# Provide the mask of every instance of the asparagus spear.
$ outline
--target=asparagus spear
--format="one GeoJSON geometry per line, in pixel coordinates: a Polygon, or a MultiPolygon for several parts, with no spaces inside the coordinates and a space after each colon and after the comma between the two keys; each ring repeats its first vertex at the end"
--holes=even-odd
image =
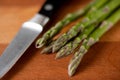
{"type": "Polygon", "coordinates": [[[116,23],[120,20],[120,7],[115,13],[110,16],[107,20],[103,21],[103,22],[100,27],[95,30],[89,37],[90,38],[85,39],[82,44],[82,45],[79,50],[75,53],[74,57],[72,58],[68,67],[68,73],[71,77],[75,72],[82,59],[85,54],[86,52],[87,54],[88,49],[94,44],[98,41],[99,41],[99,38],[106,32],[116,23]]]}
{"type": "Polygon", "coordinates": [[[86,15],[87,15],[92,12],[100,8],[109,1],[111,0],[97,0],[93,3],[92,1],[93,4],[89,10],[88,11],[86,15]]]}
{"type": "Polygon", "coordinates": [[[68,14],[64,19],[60,21],[53,27],[45,33],[42,37],[43,38],[38,39],[36,43],[36,48],[40,48],[45,45],[48,41],[49,40],[57,34],[63,27],[64,26],[71,22],[75,20],[81,16],[88,12],[89,8],[90,9],[89,13],[90,12],[98,8],[102,5],[108,1],[109,0],[96,0],[92,2],[90,4],[84,8],[77,11],[73,13],[68,14]]]}
{"type": "Polygon", "coordinates": [[[93,12],[92,12],[85,17],[82,21],[82,22],[77,23],[76,25],[72,27],[69,31],[60,36],[56,41],[53,47],[53,50],[51,51],[56,52],[57,51],[63,46],[71,39],[75,37],[78,33],[82,31],[87,27],[92,24],[97,22],[101,22],[103,20],[116,8],[120,5],[120,1],[116,0],[110,0],[112,1],[108,1],[110,2],[108,3],[100,9],[93,12]]]}
{"type": "Polygon", "coordinates": [[[94,24],[84,30],[81,34],[80,34],[72,41],[71,41],[65,45],[65,46],[60,49],[56,55],[56,58],[60,58],[68,55],[73,52],[76,47],[78,47],[78,46],[83,39],[87,38],[87,37],[94,29],[96,25],[97,24],[94,24]]]}

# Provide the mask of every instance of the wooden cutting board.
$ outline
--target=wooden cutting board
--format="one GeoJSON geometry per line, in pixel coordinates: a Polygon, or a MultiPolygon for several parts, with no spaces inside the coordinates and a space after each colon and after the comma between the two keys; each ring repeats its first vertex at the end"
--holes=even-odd
{"type": "MultiPolygon", "coordinates": [[[[71,58],[74,55],[71,55],[62,59],[56,60],[54,59],[55,55],[55,52],[54,54],[44,55],[39,54],[41,50],[37,49],[35,49],[34,44],[34,42],[31,46],[25,53],[21,58],[15,65],[1,80],[120,80],[120,22],[119,22],[109,31],[101,38],[100,42],[96,43],[89,51],[85,56],[82,61],[79,67],[78,68],[77,72],[73,77],[69,77],[67,73],[67,67],[71,58]]],[[[23,0],[25,1],[19,0],[0,0],[0,54],[2,54],[2,53],[7,46],[11,41],[20,28],[21,24],[25,21],[31,18],[37,12],[44,2],[44,0],[23,0]]],[[[89,0],[70,0],[67,4],[62,6],[58,12],[56,12],[55,16],[49,25],[45,27],[50,28],[55,23],[64,17],[67,13],[72,12],[83,7],[91,1],[89,0]]],[[[67,25],[61,33],[65,32],[67,30],[73,25],[78,21],[76,21],[68,25],[67,25]]],[[[47,30],[45,28],[44,32],[47,30]]]]}

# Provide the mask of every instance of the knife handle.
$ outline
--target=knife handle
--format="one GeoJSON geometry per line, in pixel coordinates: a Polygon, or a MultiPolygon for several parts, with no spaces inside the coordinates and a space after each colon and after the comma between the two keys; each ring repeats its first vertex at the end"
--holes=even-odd
{"type": "Polygon", "coordinates": [[[50,18],[51,16],[52,18],[52,14],[63,4],[66,0],[46,0],[46,2],[44,4],[42,8],[38,13],[46,16],[50,18]]]}

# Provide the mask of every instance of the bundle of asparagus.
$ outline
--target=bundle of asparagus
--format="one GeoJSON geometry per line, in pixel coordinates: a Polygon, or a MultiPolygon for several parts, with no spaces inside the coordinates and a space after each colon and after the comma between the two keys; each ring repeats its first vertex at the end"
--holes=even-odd
{"type": "Polygon", "coordinates": [[[42,38],[39,39],[36,43],[36,47],[39,48],[45,45],[49,41],[47,40],[52,40],[51,42],[46,48],[45,47],[41,53],[53,52],[57,52],[58,51],[57,55],[56,53],[56,58],[60,58],[68,55],[72,53],[73,53],[73,51],[77,50],[75,53],[75,54],[71,60],[69,65],[68,68],[68,72],[69,76],[72,76],[75,72],[83,57],[87,52],[92,45],[99,41],[99,38],[106,32],[116,23],[120,20],[120,1],[118,0],[96,0],[91,3],[91,4],[84,8],[75,12],[70,14],[62,20],[57,23],[57,24],[45,33],[42,38]],[[84,16],[83,20],[79,22],[75,25],[67,32],[60,36],[58,39],[54,40],[51,39],[64,27],[62,26],[64,26],[80,17],[81,16],[83,16],[84,14],[84,16]],[[79,49],[79,44],[82,42],[82,43],[79,49]]]}
{"type": "Polygon", "coordinates": [[[107,2],[108,1],[110,0],[96,0],[92,2],[84,8],[72,13],[70,13],[67,15],[66,16],[63,20],[60,21],[53,27],[44,34],[42,38],[38,39],[36,43],[36,48],[40,48],[44,46],[48,41],[49,40],[54,37],[58,32],[59,34],[59,32],[64,26],[77,19],[82,16],[88,12],[91,12],[97,9],[107,2]]]}
{"type": "MultiPolygon", "coordinates": [[[[74,18],[74,20],[80,17],[80,16],[85,15],[86,12],[86,15],[88,15],[88,14],[93,12],[101,7],[109,1],[110,0],[96,0],[92,2],[91,3],[91,4],[84,8],[77,11],[73,13],[70,13],[73,15],[69,16],[72,18],[75,16],[73,14],[75,14],[79,12],[83,12],[85,13],[79,14],[79,17],[76,16],[76,18],[74,18]],[[89,9],[89,10],[88,11],[88,9],[89,9]]],[[[39,48],[41,47],[37,45],[41,45],[44,44],[44,41],[46,45],[47,39],[47,38],[49,39],[51,38],[48,38],[49,37],[51,36],[48,36],[46,39],[44,36],[47,36],[49,31],[52,31],[52,28],[49,30],[44,34],[42,38],[38,39],[37,43],[36,41],[37,48],[39,48]],[[44,39],[42,42],[41,39],[44,39]]],[[[53,45],[55,44],[50,44],[52,45],[50,45],[44,49],[43,49],[42,53],[51,52],[52,52],[52,50],[51,50],[53,45]]],[[[65,19],[62,20],[60,22],[64,20],[65,22],[67,22],[67,20],[65,20],[66,18],[65,16],[65,19]]],[[[56,56],[57,59],[59,56],[56,56]]],[[[56,24],[57,25],[59,23],[59,22],[56,24]]],[[[67,17],[69,15],[68,13],[67,17]]],[[[60,26],[63,27],[63,26],[64,25],[60,26]]],[[[51,41],[54,42],[55,43],[55,41],[51,41]]],[[[71,22],[70,20],[69,23],[71,22]]],[[[69,20],[71,19],[69,19],[67,18],[69,20]]],[[[56,30],[55,28],[54,30],[56,30]]],[[[67,52],[66,50],[65,52],[67,52]]],[[[57,27],[58,27],[59,26],[57,26],[57,27]]],[[[53,26],[53,28],[54,28],[54,27],[53,26]]],[[[59,28],[59,30],[60,30],[60,29],[59,28]]],[[[86,32],[85,31],[85,33],[86,33],[86,32]]],[[[89,32],[88,31],[88,33],[89,33],[89,32]]],[[[50,34],[51,34],[51,33],[50,32],[50,34]]],[[[83,32],[83,34],[84,34],[84,33],[83,32]]],[[[55,34],[54,33],[54,35],[55,35],[55,34]]],[[[81,36],[82,38],[82,35],[81,36]]],[[[79,44],[79,43],[78,42],[78,44],[79,44]]],[[[70,49],[69,48],[69,50],[70,50],[70,49]]],[[[63,50],[62,51],[63,53],[63,50]]],[[[53,52],[54,52],[55,51],[53,51],[53,52]]],[[[61,54],[61,51],[60,52],[61,54]]],[[[69,52],[69,51],[68,50],[68,52],[69,52]]]]}
{"type": "Polygon", "coordinates": [[[119,3],[120,1],[116,0],[110,0],[112,1],[108,1],[110,2],[108,3],[100,9],[92,12],[86,16],[85,17],[82,21],[82,22],[77,23],[76,25],[72,27],[69,31],[65,33],[58,38],[53,46],[53,52],[54,52],[58,51],[61,47],[65,45],[67,42],[68,41],[73,38],[80,32],[82,31],[87,27],[92,24],[97,23],[95,22],[100,22],[106,18],[115,8],[119,6],[119,3]]]}

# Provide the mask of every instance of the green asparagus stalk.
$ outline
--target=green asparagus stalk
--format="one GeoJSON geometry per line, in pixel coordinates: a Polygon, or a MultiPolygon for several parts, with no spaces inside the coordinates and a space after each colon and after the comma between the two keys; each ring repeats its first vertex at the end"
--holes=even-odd
{"type": "Polygon", "coordinates": [[[82,45],[79,50],[75,53],[74,57],[72,58],[68,67],[68,73],[71,77],[75,72],[82,59],[85,54],[86,52],[87,54],[87,52],[92,45],[99,41],[99,38],[106,32],[116,23],[120,20],[120,7],[116,12],[111,15],[107,20],[103,21],[103,22],[100,27],[95,30],[88,38],[83,41],[82,45]]]}
{"type": "MultiPolygon", "coordinates": [[[[94,2],[94,3],[92,1],[91,5],[93,3],[93,4],[90,9],[88,11],[86,15],[90,14],[91,12],[95,11],[100,8],[109,1],[111,0],[97,0],[95,1],[94,2]]],[[[88,7],[89,7],[89,6],[88,5],[88,7]]]]}
{"type": "Polygon", "coordinates": [[[71,22],[75,20],[81,16],[82,16],[88,12],[89,9],[89,13],[90,12],[98,8],[102,5],[106,3],[108,0],[96,0],[92,2],[90,4],[84,8],[77,11],[73,13],[68,14],[64,19],[60,21],[53,27],[45,33],[42,37],[43,38],[38,39],[36,43],[36,48],[40,48],[45,45],[48,41],[49,40],[55,36],[64,26],[71,22]]]}
{"type": "Polygon", "coordinates": [[[72,27],[69,31],[60,36],[56,41],[53,47],[53,50],[51,51],[56,52],[57,51],[63,46],[71,39],[75,37],[78,33],[82,31],[87,27],[92,24],[97,23],[95,22],[100,22],[106,18],[112,11],[120,5],[120,1],[116,0],[110,0],[112,1],[108,1],[110,2],[108,3],[100,9],[93,12],[92,12],[85,17],[82,21],[82,22],[77,23],[76,25],[72,27]]]}
{"type": "Polygon", "coordinates": [[[98,25],[94,24],[84,30],[81,34],[80,34],[72,41],[71,41],[65,45],[65,46],[60,49],[56,55],[56,59],[67,56],[68,55],[74,51],[76,47],[77,48],[79,46],[80,42],[86,38],[87,38],[87,36],[96,28],[94,27],[98,25]]]}

